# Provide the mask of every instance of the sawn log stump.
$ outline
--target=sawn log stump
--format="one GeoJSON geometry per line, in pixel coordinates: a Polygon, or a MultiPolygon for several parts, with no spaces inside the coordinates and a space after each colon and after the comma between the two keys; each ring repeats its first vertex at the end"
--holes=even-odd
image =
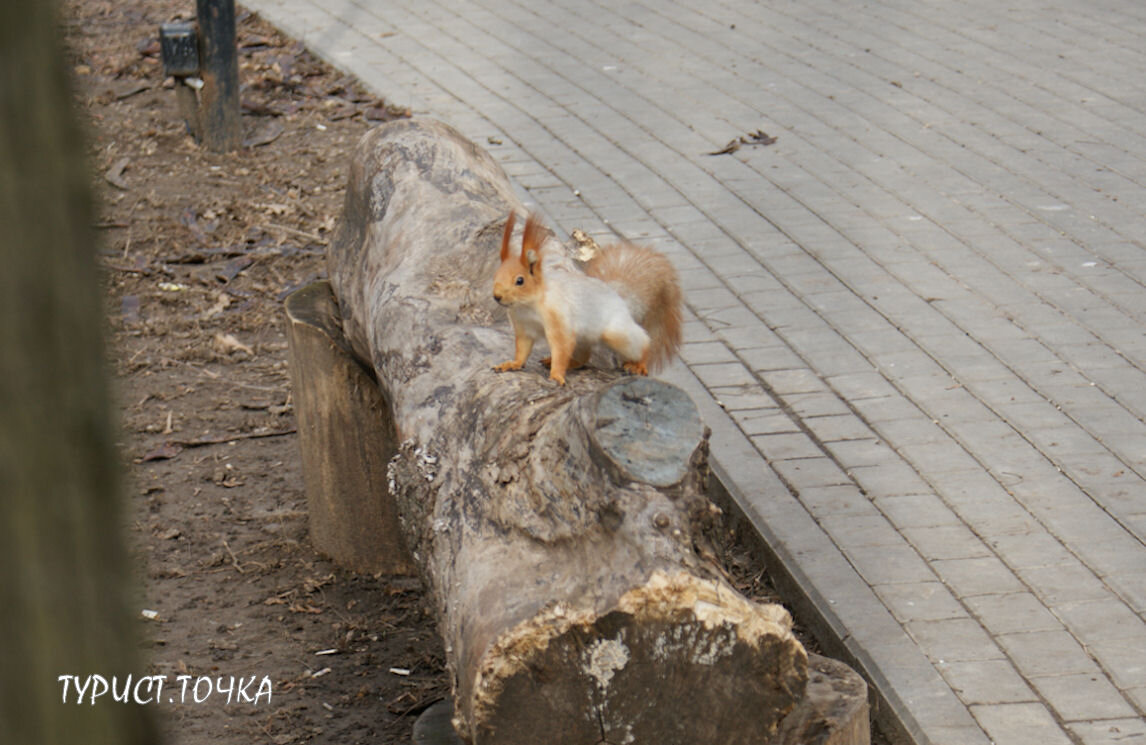
{"type": "MultiPolygon", "coordinates": [[[[695,549],[713,509],[705,496],[707,437],[691,401],[678,389],[653,379],[624,377],[616,370],[584,369],[571,373],[564,388],[553,385],[536,362],[520,372],[497,374],[490,369],[514,349],[509,323],[489,295],[502,231],[509,210],[526,213],[494,159],[445,125],[427,119],[388,123],[366,134],[353,153],[343,221],[327,259],[345,341],[334,344],[373,370],[385,409],[350,416],[382,419],[396,446],[384,474],[409,554],[431,591],[452,680],[455,730],[469,743],[678,743],[682,745],[780,742],[807,690],[808,659],[783,608],[747,601],[695,549]]],[[[296,376],[295,405],[304,408],[306,374],[296,376]]],[[[297,306],[292,312],[292,335],[305,327],[297,306]]],[[[326,450],[321,437],[302,446],[326,450]]],[[[293,365],[310,364],[296,353],[293,365]]],[[[309,301],[326,303],[315,290],[309,301]]]]}
{"type": "Polygon", "coordinates": [[[292,378],[311,539],[317,549],[345,567],[364,573],[411,574],[416,572],[400,531],[396,508],[386,486],[385,468],[398,446],[387,404],[371,371],[355,359],[342,332],[341,318],[328,282],[317,282],[293,293],[285,300],[292,378]]]}

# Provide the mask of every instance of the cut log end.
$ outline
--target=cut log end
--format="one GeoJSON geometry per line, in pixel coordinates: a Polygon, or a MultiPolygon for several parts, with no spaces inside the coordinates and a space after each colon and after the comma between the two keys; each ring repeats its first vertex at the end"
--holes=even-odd
{"type": "MultiPolygon", "coordinates": [[[[782,721],[776,734],[772,738],[756,737],[747,741],[754,745],[870,745],[871,737],[866,684],[858,674],[842,663],[810,653],[808,663],[809,677],[805,695],[782,721]]],[[[414,724],[413,745],[464,745],[451,723],[453,708],[449,701],[441,701],[429,708],[414,724]]],[[[677,702],[675,708],[690,712],[697,717],[705,717],[707,712],[696,707],[691,694],[677,702]]],[[[692,745],[724,745],[731,742],[722,735],[708,742],[685,739],[678,741],[692,745]]],[[[655,741],[663,745],[673,745],[678,742],[670,737],[655,741]]]]}
{"type": "Polygon", "coordinates": [[[586,428],[591,434],[596,459],[618,480],[640,481],[656,487],[669,487],[679,482],[688,474],[691,455],[704,436],[704,430],[694,403],[682,390],[660,381],[640,377],[626,379],[605,389],[597,399],[593,412],[594,420],[586,428]]]}
{"type": "Polygon", "coordinates": [[[321,280],[302,287],[288,295],[284,302],[284,309],[290,322],[304,325],[327,338],[328,342],[349,357],[354,356],[342,328],[342,318],[329,281],[321,280]]]}
{"type": "Polygon", "coordinates": [[[722,583],[697,579],[694,575],[656,572],[645,586],[629,591],[610,612],[575,611],[555,605],[509,633],[487,653],[468,717],[455,721],[459,731],[474,743],[509,743],[530,741],[540,733],[561,731],[568,742],[663,742],[716,743],[756,742],[778,731],[781,722],[802,697],[807,679],[807,654],[790,632],[790,620],[782,607],[751,604],[722,583]]]}

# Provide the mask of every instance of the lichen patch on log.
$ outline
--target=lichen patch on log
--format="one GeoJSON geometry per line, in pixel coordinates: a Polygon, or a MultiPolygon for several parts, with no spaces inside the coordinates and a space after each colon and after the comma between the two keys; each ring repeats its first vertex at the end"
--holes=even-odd
{"type": "Polygon", "coordinates": [[[588,648],[585,669],[592,678],[596,680],[599,689],[603,692],[607,689],[616,672],[624,668],[631,658],[630,652],[624,643],[618,639],[598,639],[588,648]]]}

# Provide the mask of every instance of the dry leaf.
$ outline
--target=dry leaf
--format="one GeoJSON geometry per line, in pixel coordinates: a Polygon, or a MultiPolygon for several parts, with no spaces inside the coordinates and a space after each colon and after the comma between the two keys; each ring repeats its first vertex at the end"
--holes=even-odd
{"type": "Polygon", "coordinates": [[[214,338],[213,345],[216,352],[225,355],[229,355],[235,352],[243,352],[250,356],[254,357],[254,352],[252,348],[240,342],[237,338],[230,334],[217,333],[214,338]]]}

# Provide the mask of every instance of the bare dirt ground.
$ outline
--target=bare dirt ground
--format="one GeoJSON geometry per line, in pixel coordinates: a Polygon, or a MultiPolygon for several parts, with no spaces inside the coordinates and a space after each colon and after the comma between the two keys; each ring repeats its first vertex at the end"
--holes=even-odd
{"type": "MultiPolygon", "coordinates": [[[[210,154],[193,142],[180,118],[171,79],[164,79],[157,38],[159,23],[187,19],[195,4],[180,0],[65,0],[63,23],[81,117],[89,126],[90,158],[102,206],[100,224],[114,375],[121,407],[122,450],[129,479],[129,526],[142,586],[140,609],[158,613],[143,625],[151,674],[236,679],[270,679],[273,694],[250,703],[217,690],[200,701],[172,686],[158,705],[171,743],[408,743],[416,715],[448,693],[440,644],[418,581],[354,575],[317,554],[308,539],[290,389],[282,301],[290,291],[324,275],[323,251],[340,215],[347,160],[353,143],[376,122],[406,113],[394,110],[240,7],[239,23],[241,94],[248,147],[227,155],[210,154]]],[[[773,598],[758,563],[734,545],[723,549],[744,593],[760,598],[773,598]]]]}

